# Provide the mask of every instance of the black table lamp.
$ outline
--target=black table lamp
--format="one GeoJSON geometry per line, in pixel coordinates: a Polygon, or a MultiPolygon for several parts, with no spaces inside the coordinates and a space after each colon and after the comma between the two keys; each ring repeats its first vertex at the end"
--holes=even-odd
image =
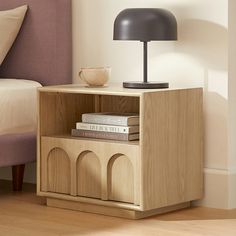
{"type": "Polygon", "coordinates": [[[168,88],[169,84],[165,82],[148,82],[147,75],[147,42],[155,40],[160,41],[173,40],[177,40],[177,22],[175,16],[170,12],[166,10],[157,8],[129,8],[131,9],[126,9],[119,13],[115,20],[114,25],[114,31],[113,40],[137,40],[143,42],[144,48],[144,55],[143,82],[124,82],[122,87],[129,88],[151,89],[162,88],[168,88]]]}

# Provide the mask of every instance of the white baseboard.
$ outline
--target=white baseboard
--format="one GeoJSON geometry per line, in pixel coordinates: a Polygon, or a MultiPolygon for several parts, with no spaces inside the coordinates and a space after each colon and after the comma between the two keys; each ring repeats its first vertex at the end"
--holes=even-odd
{"type": "Polygon", "coordinates": [[[194,202],[194,205],[202,206],[221,209],[232,209],[236,208],[236,171],[224,170],[219,170],[215,169],[205,168],[204,173],[204,198],[201,200],[194,202]]]}
{"type": "Polygon", "coordinates": [[[229,185],[230,196],[229,197],[229,208],[232,209],[236,209],[236,170],[235,172],[230,174],[229,185]]]}

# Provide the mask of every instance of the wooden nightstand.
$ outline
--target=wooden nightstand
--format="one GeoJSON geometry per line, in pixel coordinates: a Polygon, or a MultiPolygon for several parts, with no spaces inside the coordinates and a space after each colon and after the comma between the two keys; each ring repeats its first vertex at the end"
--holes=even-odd
{"type": "Polygon", "coordinates": [[[125,89],[115,86],[100,88],[90,88],[78,85],[65,85],[39,88],[38,167],[37,190],[38,195],[47,197],[47,205],[52,206],[135,219],[187,207],[192,200],[201,199],[203,192],[203,133],[202,88],[153,90],[141,90],[125,89]],[[81,114],[91,112],[140,112],[140,141],[115,141],[72,137],[70,133],[76,122],[81,121],[81,114]]]}

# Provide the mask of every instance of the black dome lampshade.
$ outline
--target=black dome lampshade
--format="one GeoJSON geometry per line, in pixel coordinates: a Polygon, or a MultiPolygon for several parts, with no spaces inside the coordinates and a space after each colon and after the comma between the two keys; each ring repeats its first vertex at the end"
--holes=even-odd
{"type": "Polygon", "coordinates": [[[175,16],[169,11],[164,9],[154,8],[129,8],[131,9],[126,9],[119,13],[115,20],[114,25],[114,31],[113,40],[135,40],[143,42],[144,46],[144,75],[143,82],[124,82],[123,86],[127,88],[163,88],[168,88],[169,84],[165,82],[148,82],[147,75],[147,43],[150,41],[160,41],[177,40],[177,22],[175,16]]]}

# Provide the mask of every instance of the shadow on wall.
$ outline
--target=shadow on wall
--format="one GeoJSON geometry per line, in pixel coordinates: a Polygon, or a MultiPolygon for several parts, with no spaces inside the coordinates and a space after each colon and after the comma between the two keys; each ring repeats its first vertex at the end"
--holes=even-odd
{"type": "Polygon", "coordinates": [[[223,70],[228,70],[228,30],[220,25],[207,21],[202,20],[190,19],[186,19],[179,23],[178,30],[179,28],[179,36],[178,43],[180,47],[181,52],[193,55],[195,57],[201,62],[203,66],[210,69],[223,70]]]}
{"type": "Polygon", "coordinates": [[[227,165],[227,148],[228,144],[227,137],[227,118],[228,80],[227,76],[228,64],[228,30],[220,25],[207,21],[191,19],[180,22],[179,27],[179,50],[187,54],[194,56],[200,63],[204,69],[204,99],[205,121],[206,131],[205,136],[206,154],[205,167],[220,168],[227,165]]]}
{"type": "Polygon", "coordinates": [[[228,33],[227,28],[215,23],[197,19],[186,19],[178,21],[178,42],[158,42],[152,43],[152,48],[150,51],[150,67],[151,77],[155,78],[158,76],[163,77],[163,74],[173,85],[183,84],[204,85],[207,87],[208,78],[209,76],[207,72],[216,71],[214,72],[226,73],[228,68],[228,33]],[[168,65],[168,70],[165,69],[168,65]],[[174,70],[177,73],[173,73],[174,70]]]}
{"type": "Polygon", "coordinates": [[[150,59],[155,58],[161,54],[161,56],[168,54],[172,55],[173,51],[177,54],[183,54],[187,55],[192,58],[197,62],[201,64],[202,67],[208,70],[227,71],[228,69],[228,30],[220,25],[207,21],[200,20],[194,19],[185,19],[185,20],[178,22],[178,41],[173,43],[174,45],[171,47],[169,42],[152,43],[152,50],[150,50],[150,59]]]}
{"type": "Polygon", "coordinates": [[[227,168],[228,144],[228,134],[227,129],[228,125],[227,118],[228,111],[227,100],[215,92],[207,92],[207,90],[204,94],[204,111],[205,133],[204,137],[205,139],[205,154],[204,152],[205,158],[204,168],[211,168],[218,169],[227,168]]]}

